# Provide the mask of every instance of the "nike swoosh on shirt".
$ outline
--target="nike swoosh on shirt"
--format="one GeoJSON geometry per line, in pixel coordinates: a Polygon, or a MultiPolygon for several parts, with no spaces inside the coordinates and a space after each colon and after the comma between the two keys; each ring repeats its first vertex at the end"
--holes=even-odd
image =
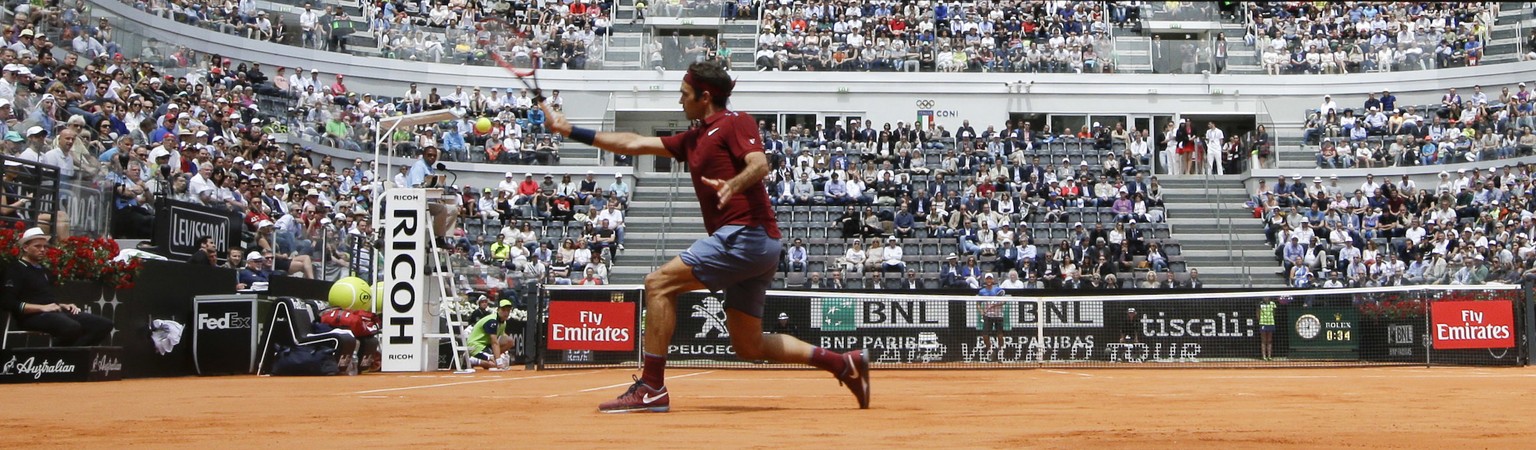
{"type": "Polygon", "coordinates": [[[669,394],[664,392],[657,396],[652,397],[648,394],[643,395],[642,400],[643,403],[650,403],[665,397],[669,394]]]}
{"type": "Polygon", "coordinates": [[[720,129],[718,127],[710,130],[707,134],[711,136],[720,129]]]}

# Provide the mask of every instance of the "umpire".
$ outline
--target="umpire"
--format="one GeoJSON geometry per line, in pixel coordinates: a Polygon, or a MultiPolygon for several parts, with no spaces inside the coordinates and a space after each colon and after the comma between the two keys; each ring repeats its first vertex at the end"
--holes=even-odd
{"type": "Polygon", "coordinates": [[[47,333],[53,337],[57,346],[96,346],[109,336],[114,323],[106,318],[84,312],[76,305],[56,303],[53,289],[53,273],[42,265],[48,246],[48,235],[39,228],[34,227],[25,231],[19,243],[22,251],[19,260],[7,266],[0,276],[0,308],[11,314],[22,329],[47,333]]]}

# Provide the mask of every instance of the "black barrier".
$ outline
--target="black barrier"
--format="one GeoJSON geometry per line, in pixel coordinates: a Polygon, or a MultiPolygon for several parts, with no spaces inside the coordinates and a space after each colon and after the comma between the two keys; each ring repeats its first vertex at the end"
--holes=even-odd
{"type": "MultiPolygon", "coordinates": [[[[11,196],[33,200],[18,208],[19,215],[28,227],[38,226],[37,219],[42,214],[50,214],[60,210],[59,198],[60,184],[60,175],[57,167],[17,158],[9,155],[0,155],[0,160],[6,163],[0,170],[9,175],[14,175],[14,179],[6,184],[14,186],[16,192],[7,194],[6,202],[14,202],[18,199],[11,196]]],[[[0,217],[0,224],[8,224],[13,219],[0,217]]],[[[57,221],[58,217],[54,215],[51,220],[57,221]]]]}
{"type": "Polygon", "coordinates": [[[227,374],[256,374],[259,355],[258,348],[265,326],[272,316],[273,301],[256,295],[231,295],[199,296],[194,299],[194,324],[191,336],[194,354],[194,365],[199,375],[227,374]]]}
{"type": "Polygon", "coordinates": [[[230,247],[239,245],[243,225],[242,218],[235,212],[161,197],[156,203],[156,220],[154,241],[159,248],[173,259],[187,259],[197,250],[196,241],[199,236],[211,236],[217,246],[219,254],[226,254],[230,247]]]}
{"type": "MultiPolygon", "coordinates": [[[[193,335],[199,325],[199,319],[194,313],[193,298],[202,295],[235,294],[235,270],[192,265],[183,262],[144,260],[132,288],[116,290],[96,283],[65,281],[56,286],[56,296],[61,302],[75,304],[88,312],[114,320],[114,331],[105,344],[120,347],[121,376],[131,378],[187,376],[196,374],[192,354],[193,335]],[[162,352],[156,348],[154,323],[158,320],[174,322],[183,326],[179,343],[162,352]]],[[[331,282],[287,277],[276,277],[264,294],[268,297],[285,296],[319,299],[326,299],[331,282]]],[[[224,322],[212,326],[225,326],[224,322]]]]}
{"type": "Polygon", "coordinates": [[[118,347],[63,347],[59,348],[23,348],[0,351],[0,383],[75,382],[100,381],[115,381],[122,378],[124,366],[118,347]]]}
{"type": "MultiPolygon", "coordinates": [[[[537,315],[540,319],[535,336],[525,336],[525,341],[540,343],[541,347],[533,350],[541,358],[537,360],[538,366],[550,365],[565,367],[625,366],[634,367],[639,359],[642,329],[639,308],[641,297],[639,289],[619,290],[582,290],[562,289],[548,291],[548,303],[544,314],[537,315]],[[618,340],[630,342],[627,348],[611,350],[593,349],[618,340]],[[615,319],[612,314],[627,314],[627,320],[615,319]],[[604,317],[594,319],[594,314],[604,317]]],[[[530,314],[530,322],[534,322],[535,314],[530,314]]]]}
{"type": "MultiPolygon", "coordinates": [[[[807,298],[770,295],[764,315],[764,332],[779,330],[779,313],[788,314],[788,325],[783,331],[809,343],[837,351],[871,349],[878,363],[978,363],[999,361],[996,355],[1000,349],[1002,362],[1025,363],[1122,362],[1204,362],[1259,359],[1256,300],[1156,301],[1068,301],[1016,302],[1005,305],[1001,344],[992,347],[982,330],[981,297],[971,300],[872,299],[860,296],[834,295],[807,298]],[[1133,318],[1126,314],[1129,309],[1137,310],[1133,318]]],[[[692,292],[680,297],[677,308],[678,323],[669,351],[671,361],[736,361],[725,322],[723,297],[692,292]]],[[[1276,338],[1276,347],[1283,348],[1285,340],[1276,338]]]]}
{"type": "Polygon", "coordinates": [[[335,282],[284,276],[270,278],[268,290],[261,293],[270,298],[285,297],[293,297],[303,299],[328,300],[330,289],[335,282]]]}
{"type": "Polygon", "coordinates": [[[115,321],[116,330],[110,342],[123,348],[122,352],[124,376],[130,378],[187,376],[195,375],[191,347],[195,324],[192,301],[196,295],[235,294],[235,272],[231,269],[196,266],[182,262],[154,261],[145,260],[133,288],[107,292],[100,301],[103,307],[92,311],[115,321]],[[183,326],[180,342],[164,354],[155,347],[153,324],[155,320],[173,321],[183,326]]]}
{"type": "MultiPolygon", "coordinates": [[[[955,367],[1001,364],[1092,366],[1155,364],[1170,366],[1295,366],[1357,364],[1523,365],[1525,340],[1483,344],[1481,348],[1434,348],[1425,342],[1434,332],[1428,313],[1430,305],[1474,301],[1476,307],[1506,314],[1510,319],[1486,319],[1475,310],[1465,313],[1481,322],[1470,325],[1439,325],[1441,335],[1454,336],[1454,327],[1523,329],[1525,296],[1514,289],[1427,290],[1335,293],[1313,291],[1293,295],[1187,294],[1164,295],[1152,290],[1144,296],[1019,298],[966,296],[921,296],[905,290],[895,294],[770,291],[763,315],[763,332],[784,332],[814,345],[837,351],[869,349],[875,362],[916,366],[955,367]],[[1260,304],[1274,301],[1271,359],[1266,360],[1260,345],[1266,330],[1260,320],[1260,304]],[[984,332],[984,312],[992,299],[1000,302],[1000,331],[984,332]]],[[[669,364],[712,366],[741,363],[731,343],[723,296],[697,292],[680,295],[675,311],[676,327],[668,350],[669,364]]],[[[614,364],[624,353],[614,352],[576,360],[550,352],[551,365],[614,364]]],[[[551,289],[551,298],[602,299],[603,291],[551,289]]],[[[790,365],[754,364],[760,367],[795,367],[790,365]]],[[[1439,322],[1461,320],[1455,316],[1439,322]]]]}

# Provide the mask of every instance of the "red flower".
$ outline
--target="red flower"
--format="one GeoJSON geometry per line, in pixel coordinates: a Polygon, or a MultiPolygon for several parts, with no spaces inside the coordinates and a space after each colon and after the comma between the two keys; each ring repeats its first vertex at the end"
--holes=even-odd
{"type": "MultiPolygon", "coordinates": [[[[44,254],[43,265],[56,272],[56,280],[78,280],[99,282],[115,288],[123,288],[132,286],[133,278],[141,265],[137,260],[126,263],[112,261],[119,251],[119,247],[114,240],[107,238],[91,238],[78,236],[60,240],[57,245],[48,249],[44,254]]],[[[20,257],[20,248],[15,244],[24,227],[19,225],[13,228],[0,228],[0,263],[14,261],[20,257]]]]}

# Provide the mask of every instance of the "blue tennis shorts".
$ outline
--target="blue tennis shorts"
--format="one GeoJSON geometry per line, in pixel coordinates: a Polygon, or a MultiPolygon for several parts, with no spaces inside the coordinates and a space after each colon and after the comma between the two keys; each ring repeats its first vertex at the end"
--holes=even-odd
{"type": "Polygon", "coordinates": [[[746,227],[738,225],[726,225],[708,237],[697,240],[680,256],[681,260],[691,268],[695,277],[712,291],[725,293],[725,306],[761,319],[766,293],[775,277],[782,250],[782,242],[768,236],[762,227],[746,227]]]}
{"type": "Polygon", "coordinates": [[[1276,326],[1274,325],[1261,325],[1260,327],[1260,331],[1263,332],[1268,332],[1272,333],[1276,330],[1276,326]]]}

